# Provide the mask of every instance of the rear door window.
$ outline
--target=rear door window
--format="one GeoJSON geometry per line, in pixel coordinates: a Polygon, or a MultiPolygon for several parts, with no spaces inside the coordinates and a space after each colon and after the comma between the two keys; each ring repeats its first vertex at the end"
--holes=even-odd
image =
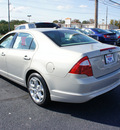
{"type": "Polygon", "coordinates": [[[32,37],[33,36],[27,33],[19,33],[13,46],[14,49],[30,49],[34,50],[36,47],[36,43],[35,45],[34,38],[32,37]]]}

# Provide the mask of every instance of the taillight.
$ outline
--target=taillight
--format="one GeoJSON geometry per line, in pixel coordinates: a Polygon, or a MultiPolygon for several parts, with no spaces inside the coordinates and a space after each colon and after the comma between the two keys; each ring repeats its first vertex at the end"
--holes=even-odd
{"type": "Polygon", "coordinates": [[[84,57],[77,62],[70,71],[69,73],[76,74],[84,74],[88,76],[93,76],[92,68],[89,60],[87,56],[84,57]]]}
{"type": "Polygon", "coordinates": [[[106,38],[110,38],[110,35],[103,35],[105,39],[106,38]]]}
{"type": "Polygon", "coordinates": [[[120,36],[117,37],[120,38],[120,36]]]}

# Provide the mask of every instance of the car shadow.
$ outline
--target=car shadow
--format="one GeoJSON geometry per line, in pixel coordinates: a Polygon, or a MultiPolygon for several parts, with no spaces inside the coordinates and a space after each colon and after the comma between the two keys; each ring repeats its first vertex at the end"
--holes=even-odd
{"type": "Polygon", "coordinates": [[[28,92],[27,88],[20,85],[4,77],[0,75],[0,78],[8,82],[14,86],[26,92],[28,92]]]}
{"type": "Polygon", "coordinates": [[[61,113],[69,114],[74,117],[83,119],[88,120],[94,122],[100,123],[113,126],[120,127],[120,89],[119,87],[105,94],[95,98],[88,102],[80,104],[64,103],[52,102],[50,106],[47,106],[47,108],[45,108],[49,110],[61,113]]]}

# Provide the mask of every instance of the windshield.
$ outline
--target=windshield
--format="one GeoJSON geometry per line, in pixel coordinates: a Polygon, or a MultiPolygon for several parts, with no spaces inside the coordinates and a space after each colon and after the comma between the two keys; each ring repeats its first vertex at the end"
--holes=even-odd
{"type": "Polygon", "coordinates": [[[97,41],[89,37],[84,35],[85,34],[78,33],[77,31],[67,30],[58,30],[54,31],[50,31],[42,32],[47,36],[59,46],[69,46],[78,45],[85,44],[96,43],[97,41]]]}

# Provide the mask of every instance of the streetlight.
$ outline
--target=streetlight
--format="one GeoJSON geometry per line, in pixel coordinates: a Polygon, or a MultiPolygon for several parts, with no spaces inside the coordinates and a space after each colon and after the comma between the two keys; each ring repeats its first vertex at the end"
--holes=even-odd
{"type": "Polygon", "coordinates": [[[33,15],[27,15],[27,16],[29,19],[29,24],[30,22],[30,17],[33,15]]]}

